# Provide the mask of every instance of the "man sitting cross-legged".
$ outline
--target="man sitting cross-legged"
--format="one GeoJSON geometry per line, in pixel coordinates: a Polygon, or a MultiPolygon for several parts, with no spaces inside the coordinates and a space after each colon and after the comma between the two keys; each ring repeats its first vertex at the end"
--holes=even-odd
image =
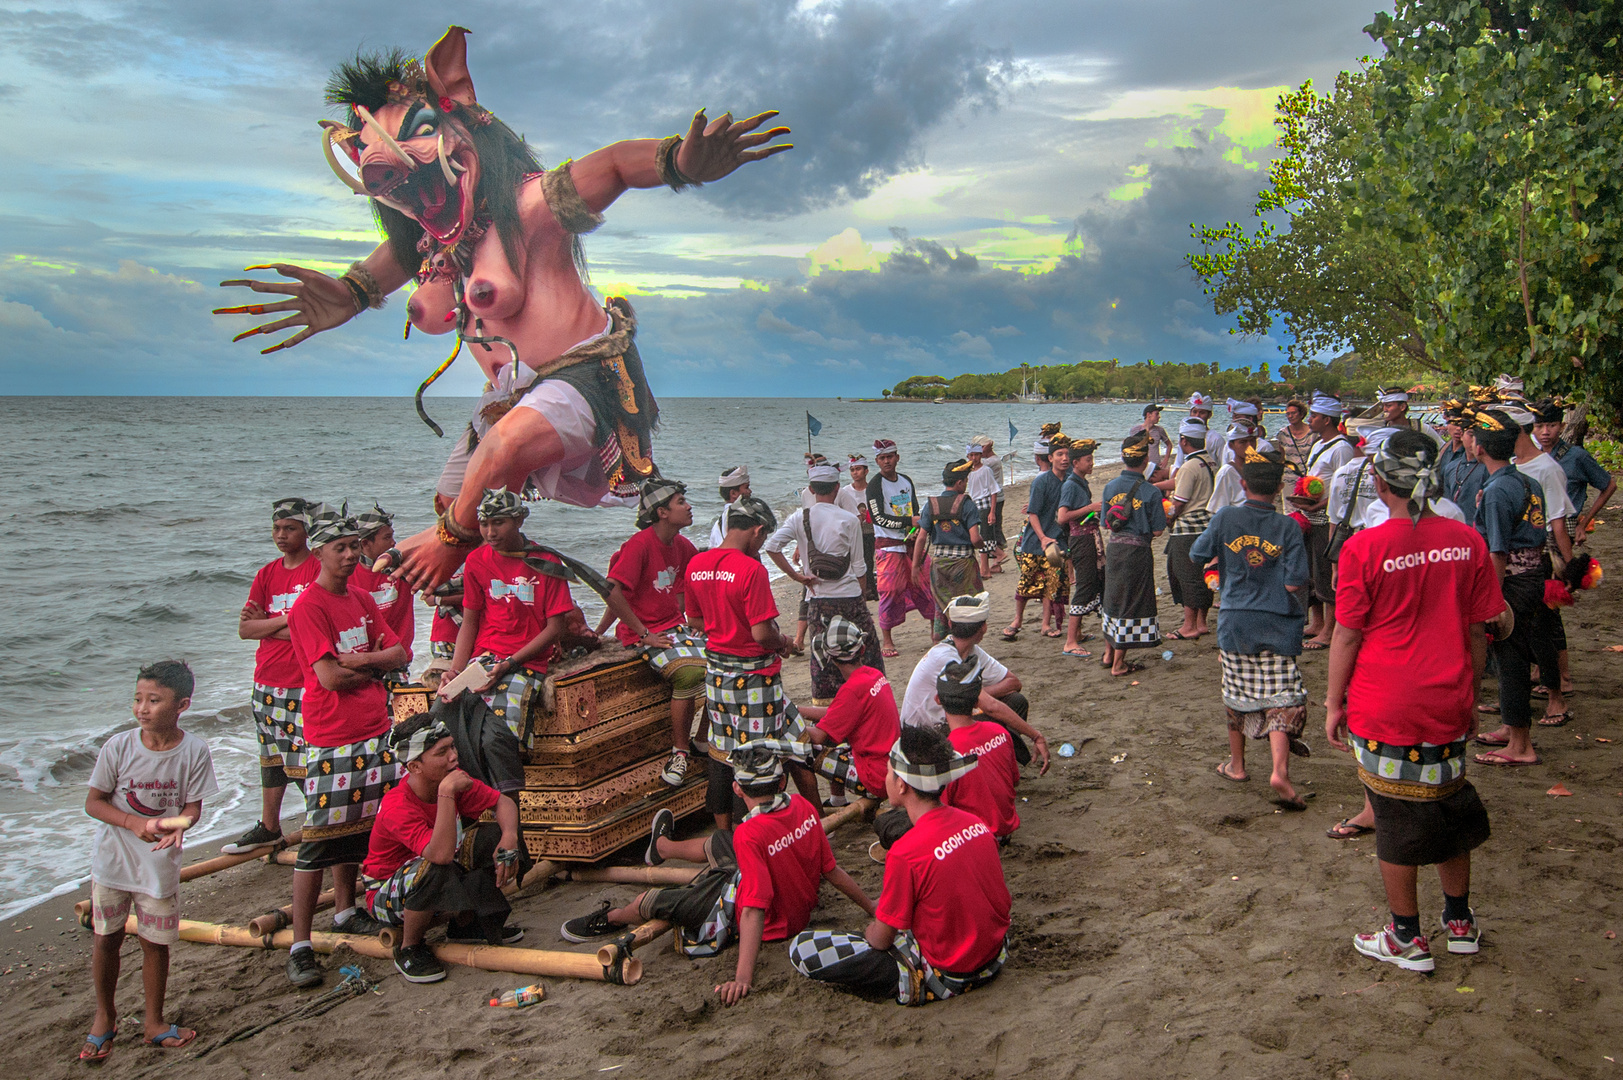
{"type": "Polygon", "coordinates": [[[618,929],[660,918],[675,923],[678,947],[688,957],[714,956],[736,937],[740,951],[733,980],[714,988],[725,1004],[736,1004],[750,991],[760,943],[782,940],[804,929],[817,902],[819,883],[826,879],[871,916],[875,906],[851,877],[837,865],[816,809],[808,801],[785,790],[784,758],[804,759],[809,745],[764,738],[738,747],[731,753],[735,791],[750,809],[732,832],[718,831],[706,837],[682,841],[672,840],[675,818],[667,808],[656,812],[645,862],[656,866],[671,858],[708,864],[689,886],[648,890],[627,905],[612,909],[606,900],[596,912],[564,922],[561,933],[566,940],[580,942],[617,933],[618,929]]]}
{"type": "Polygon", "coordinates": [[[974,759],[957,755],[944,734],[934,727],[904,726],[888,757],[886,784],[889,801],[905,810],[914,827],[890,849],[882,893],[871,924],[862,935],[821,930],[800,932],[790,944],[790,959],[799,972],[811,978],[860,991],[884,994],[905,1005],[918,1005],[968,992],[992,980],[1004,967],[1011,901],[991,827],[966,811],[941,804],[941,790],[976,766],[974,759]]]}
{"type": "Polygon", "coordinates": [[[845,805],[847,791],[858,797],[883,799],[886,754],[899,733],[899,713],[892,688],[881,671],[863,662],[868,636],[858,625],[836,614],[823,634],[812,640],[812,649],[823,665],[836,667],[843,681],[829,706],[799,706],[802,715],[816,725],[806,730],[806,739],[820,749],[816,764],[817,771],[831,779],[834,788],[829,807],[845,805]]]}
{"type": "Polygon", "coordinates": [[[522,929],[504,926],[511,909],[500,889],[519,880],[532,864],[518,837],[518,810],[514,800],[460,770],[451,730],[425,713],[396,728],[390,738],[406,770],[405,780],[384,796],[370,836],[368,854],[361,871],[367,906],[377,922],[403,927],[401,943],[394,951],[394,965],[409,982],[426,983],[445,979],[446,971],[423,940],[428,929],[441,917],[451,918],[448,940],[457,943],[512,945],[523,938],[522,929]],[[478,821],[487,811],[494,811],[494,823],[478,821]]]}

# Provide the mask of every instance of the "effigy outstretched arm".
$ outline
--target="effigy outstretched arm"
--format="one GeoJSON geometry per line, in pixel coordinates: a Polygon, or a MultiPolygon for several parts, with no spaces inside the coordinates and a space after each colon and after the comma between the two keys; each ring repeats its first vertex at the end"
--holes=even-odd
{"type": "Polygon", "coordinates": [[[287,312],[291,314],[240,333],[232,341],[300,326],[300,330],[281,342],[260,351],[266,354],[295,346],[316,333],[336,328],[368,308],[381,308],[389,295],[410,280],[411,275],[400,266],[387,240],[376,247],[373,252],[336,279],[318,271],[288,263],[276,263],[246,267],[245,272],[270,269],[294,281],[288,282],[233,279],[220,282],[221,287],[245,287],[257,293],[284,295],[289,299],[268,303],[215,308],[213,314],[258,316],[287,312]]]}
{"type": "Polygon", "coordinates": [[[694,115],[688,134],[660,139],[627,140],[611,144],[572,162],[570,169],[576,190],[591,210],[600,213],[628,189],[667,186],[677,190],[722,179],[743,165],[792,149],[793,144],[763,145],[791,130],[783,125],[763,131],[755,130],[779,113],[773,109],[741,121],[734,121],[730,112],[710,122],[702,109],[694,115]]]}

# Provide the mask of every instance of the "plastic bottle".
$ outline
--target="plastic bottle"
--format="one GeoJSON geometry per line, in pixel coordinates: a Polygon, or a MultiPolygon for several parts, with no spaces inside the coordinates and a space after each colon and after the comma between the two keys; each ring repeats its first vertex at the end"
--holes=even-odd
{"type": "Polygon", "coordinates": [[[489,999],[489,1005],[493,1007],[520,1008],[536,1004],[544,1000],[544,987],[540,982],[501,993],[489,999]]]}

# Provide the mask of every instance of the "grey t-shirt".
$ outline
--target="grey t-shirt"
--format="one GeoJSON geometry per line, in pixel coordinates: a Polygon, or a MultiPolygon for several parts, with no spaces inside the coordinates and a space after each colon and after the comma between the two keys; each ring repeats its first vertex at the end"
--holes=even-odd
{"type": "MultiPolygon", "coordinates": [[[[117,810],[149,818],[177,816],[188,803],[211,798],[219,792],[207,742],[192,734],[183,732],[181,742],[171,750],[156,752],[144,747],[139,728],[115,734],[102,746],[87,786],[111,793],[110,804],[117,810]]],[[[91,871],[93,880],[106,887],[161,898],[177,894],[182,854],[180,846],[154,852],[151,844],[129,830],[98,821],[92,848],[91,871]]]]}

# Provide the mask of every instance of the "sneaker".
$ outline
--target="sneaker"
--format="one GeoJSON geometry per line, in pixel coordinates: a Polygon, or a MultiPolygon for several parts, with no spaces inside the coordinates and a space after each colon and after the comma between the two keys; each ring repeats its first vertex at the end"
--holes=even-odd
{"type": "Polygon", "coordinates": [[[291,951],[286,964],[286,969],[289,980],[296,988],[306,988],[322,984],[325,979],[324,971],[312,948],[303,948],[291,951]]]}
{"type": "MultiPolygon", "coordinates": [[[[459,927],[454,924],[447,929],[446,943],[479,946],[489,945],[487,938],[475,927],[459,927]]],[[[513,946],[524,939],[525,932],[522,928],[515,926],[504,926],[501,931],[500,942],[501,946],[513,946]]]]}
{"type": "Polygon", "coordinates": [[[1406,970],[1428,973],[1433,972],[1435,967],[1428,941],[1424,935],[1418,935],[1408,944],[1400,943],[1396,936],[1394,924],[1389,924],[1381,930],[1368,934],[1356,934],[1353,940],[1355,948],[1361,954],[1380,961],[1392,963],[1406,970]]]}
{"type": "Polygon", "coordinates": [[[409,983],[431,983],[443,980],[447,975],[445,968],[426,944],[420,944],[409,947],[398,948],[393,951],[394,966],[409,983]]]}
{"type": "Polygon", "coordinates": [[[226,854],[243,854],[278,843],[282,840],[283,835],[280,830],[272,831],[262,822],[256,821],[255,825],[235,840],[223,846],[220,850],[226,854]]]}
{"type": "Polygon", "coordinates": [[[565,922],[560,929],[561,936],[567,941],[575,943],[584,943],[594,939],[612,935],[620,932],[622,928],[611,922],[606,917],[611,905],[608,901],[603,901],[597,909],[591,913],[565,922]]]}
{"type": "Polygon", "coordinates": [[[663,782],[668,785],[678,787],[682,785],[688,766],[690,756],[688,750],[672,749],[660,774],[663,782]]]}
{"type": "Polygon", "coordinates": [[[378,934],[387,924],[380,922],[363,909],[357,907],[341,925],[335,921],[333,925],[335,933],[354,935],[369,936],[378,934]]]}
{"type": "Polygon", "coordinates": [[[1447,952],[1455,954],[1474,954],[1479,953],[1481,932],[1475,920],[1473,909],[1466,920],[1442,920],[1442,928],[1447,940],[1447,952]]]}
{"type": "Polygon", "coordinates": [[[652,818],[650,839],[645,854],[645,864],[649,866],[661,866],[666,859],[658,853],[658,840],[662,837],[668,839],[674,835],[675,819],[673,812],[667,808],[660,808],[652,818]]]}

